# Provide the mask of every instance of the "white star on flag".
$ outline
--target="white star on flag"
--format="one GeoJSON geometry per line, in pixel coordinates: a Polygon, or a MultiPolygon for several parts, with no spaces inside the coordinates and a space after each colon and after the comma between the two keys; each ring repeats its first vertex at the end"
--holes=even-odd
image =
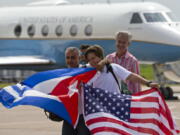
{"type": "Polygon", "coordinates": [[[79,81],[76,81],[73,83],[68,87],[69,91],[68,94],[70,98],[73,94],[74,96],[74,93],[78,92],[77,86],[78,82],[79,81]]]}

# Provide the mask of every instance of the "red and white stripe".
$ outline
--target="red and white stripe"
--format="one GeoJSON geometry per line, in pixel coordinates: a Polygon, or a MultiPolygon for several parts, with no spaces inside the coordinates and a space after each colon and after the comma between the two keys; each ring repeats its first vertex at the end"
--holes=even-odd
{"type": "Polygon", "coordinates": [[[151,89],[153,90],[150,90],[144,91],[137,95],[133,96],[132,97],[131,107],[130,118],[129,122],[127,122],[123,121],[116,117],[110,114],[102,112],[96,113],[91,114],[86,116],[85,119],[87,125],[93,135],[177,135],[179,131],[176,126],[176,125],[173,120],[170,112],[168,108],[168,107],[158,91],[151,89]]]}

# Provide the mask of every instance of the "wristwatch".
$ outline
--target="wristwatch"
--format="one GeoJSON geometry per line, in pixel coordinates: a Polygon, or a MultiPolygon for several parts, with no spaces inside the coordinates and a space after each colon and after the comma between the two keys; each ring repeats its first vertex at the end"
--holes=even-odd
{"type": "Polygon", "coordinates": [[[146,84],[147,87],[150,87],[150,85],[152,82],[153,81],[148,81],[146,84]]]}

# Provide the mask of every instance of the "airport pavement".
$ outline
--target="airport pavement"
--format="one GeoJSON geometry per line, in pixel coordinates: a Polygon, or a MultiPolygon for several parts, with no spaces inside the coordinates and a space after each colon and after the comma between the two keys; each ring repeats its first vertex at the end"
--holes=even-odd
{"type": "MultiPolygon", "coordinates": [[[[36,108],[37,107],[26,106],[22,106],[16,107],[12,109],[7,109],[0,105],[0,135],[61,135],[62,126],[62,122],[53,122],[47,119],[42,109],[36,108]]],[[[178,126],[180,127],[180,100],[171,100],[167,100],[167,103],[173,115],[178,126]]],[[[176,93],[174,94],[180,98],[180,86],[176,86],[174,87],[173,88],[176,93]]]]}
{"type": "Polygon", "coordinates": [[[62,123],[60,122],[53,122],[47,119],[42,109],[36,108],[37,107],[26,106],[22,106],[16,107],[12,109],[7,109],[0,105],[0,135],[60,135],[61,131],[61,127],[62,123]]]}

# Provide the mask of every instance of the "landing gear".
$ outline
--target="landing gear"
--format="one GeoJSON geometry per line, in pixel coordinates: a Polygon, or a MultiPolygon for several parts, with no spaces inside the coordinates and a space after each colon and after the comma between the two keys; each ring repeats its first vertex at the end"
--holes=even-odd
{"type": "Polygon", "coordinates": [[[155,76],[157,81],[160,85],[160,91],[165,99],[170,100],[176,100],[179,98],[176,96],[174,96],[174,93],[172,88],[168,86],[166,86],[168,80],[166,79],[163,72],[164,70],[164,64],[160,64],[156,63],[154,65],[153,63],[153,68],[155,76]]]}
{"type": "Polygon", "coordinates": [[[162,87],[162,86],[158,89],[160,89],[160,91],[165,99],[168,100],[177,100],[178,98],[179,97],[175,96],[174,95],[172,88],[168,86],[166,87],[162,87]]]}

